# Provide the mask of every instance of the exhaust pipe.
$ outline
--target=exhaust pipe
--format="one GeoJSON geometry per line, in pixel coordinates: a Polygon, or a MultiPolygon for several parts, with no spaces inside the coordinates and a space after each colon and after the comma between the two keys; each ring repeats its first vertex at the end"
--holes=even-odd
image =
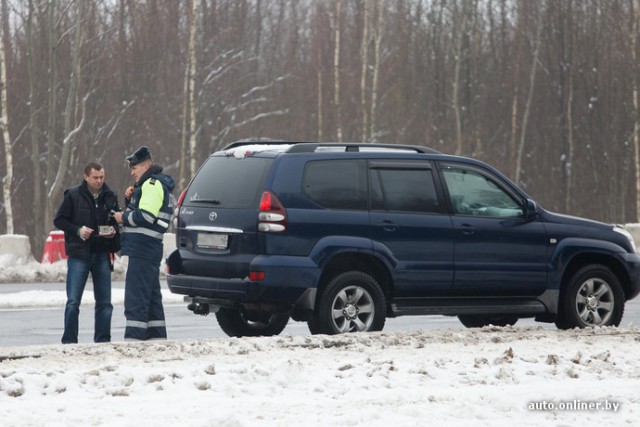
{"type": "Polygon", "coordinates": [[[195,303],[191,302],[193,303],[188,304],[187,309],[198,315],[206,316],[210,313],[210,309],[209,304],[195,303]]]}

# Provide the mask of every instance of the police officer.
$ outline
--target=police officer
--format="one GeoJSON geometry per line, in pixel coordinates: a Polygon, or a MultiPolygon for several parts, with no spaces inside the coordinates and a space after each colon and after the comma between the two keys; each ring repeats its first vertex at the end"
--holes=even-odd
{"type": "Polygon", "coordinates": [[[129,340],[166,339],[167,335],[159,277],[159,268],[163,253],[163,234],[169,229],[173,207],[173,197],[171,193],[175,185],[173,178],[162,173],[162,167],[154,163],[148,147],[143,146],[126,158],[136,183],[125,191],[125,211],[116,213],[114,219],[123,225],[121,254],[127,255],[129,259],[125,282],[125,309],[126,325],[124,339],[129,340]]]}

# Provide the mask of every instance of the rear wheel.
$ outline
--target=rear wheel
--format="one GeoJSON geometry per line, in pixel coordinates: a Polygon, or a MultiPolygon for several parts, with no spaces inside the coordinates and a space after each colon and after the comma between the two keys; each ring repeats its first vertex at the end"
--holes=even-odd
{"type": "Polygon", "coordinates": [[[289,316],[285,314],[256,314],[248,316],[239,309],[220,308],[216,314],[217,320],[222,330],[228,335],[234,337],[241,337],[246,336],[250,337],[263,336],[272,336],[280,334],[286,326],[289,320],[289,316]]]}
{"type": "Polygon", "coordinates": [[[322,293],[319,305],[313,319],[308,322],[309,328],[312,333],[336,334],[350,332],[380,331],[384,327],[385,319],[385,302],[384,295],[379,285],[371,276],[359,271],[352,271],[343,273],[335,277],[327,286],[322,293]]]}
{"type": "Polygon", "coordinates": [[[486,326],[491,325],[503,327],[509,325],[513,325],[517,322],[519,318],[513,315],[459,315],[458,317],[460,321],[465,327],[470,328],[477,328],[486,326]]]}
{"type": "Polygon", "coordinates": [[[561,329],[567,329],[577,327],[581,328],[593,326],[618,326],[622,318],[624,307],[624,296],[620,282],[610,269],[602,265],[594,264],[580,269],[569,281],[562,291],[556,322],[556,326],[561,329]]]}

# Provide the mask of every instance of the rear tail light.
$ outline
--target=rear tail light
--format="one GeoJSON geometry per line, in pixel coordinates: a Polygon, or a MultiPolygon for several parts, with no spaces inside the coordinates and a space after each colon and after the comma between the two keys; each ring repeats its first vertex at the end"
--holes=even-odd
{"type": "Polygon", "coordinates": [[[177,200],[177,205],[178,207],[182,205],[184,198],[186,194],[186,190],[184,190],[179,197],[178,202],[177,200]]]}
{"type": "Polygon", "coordinates": [[[277,233],[286,231],[287,227],[287,213],[281,201],[272,193],[266,190],[262,195],[260,202],[260,212],[258,215],[258,230],[262,232],[275,232],[277,233]]]}
{"type": "Polygon", "coordinates": [[[181,205],[182,205],[186,193],[185,189],[180,195],[173,213],[173,224],[177,229],[178,223],[178,219],[181,205]]]}
{"type": "Polygon", "coordinates": [[[249,275],[250,280],[253,281],[261,281],[265,279],[265,273],[260,271],[251,271],[249,275]]]}

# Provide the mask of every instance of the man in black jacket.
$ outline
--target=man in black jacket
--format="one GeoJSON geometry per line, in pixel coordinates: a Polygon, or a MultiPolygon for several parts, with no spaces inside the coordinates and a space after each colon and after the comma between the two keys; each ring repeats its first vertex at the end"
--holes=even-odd
{"type": "Polygon", "coordinates": [[[54,225],[65,233],[65,250],[68,257],[67,264],[68,268],[66,285],[67,299],[64,317],[64,333],[62,339],[63,344],[78,343],[78,316],[83,293],[89,273],[91,273],[95,300],[95,323],[94,342],[109,342],[111,338],[110,330],[113,307],[111,303],[111,263],[110,254],[119,250],[120,245],[118,228],[113,217],[114,212],[119,210],[116,194],[104,183],[105,175],[103,166],[97,163],[88,163],[84,169],[84,181],[79,185],[65,190],[64,198],[55,216],[54,225]]]}

